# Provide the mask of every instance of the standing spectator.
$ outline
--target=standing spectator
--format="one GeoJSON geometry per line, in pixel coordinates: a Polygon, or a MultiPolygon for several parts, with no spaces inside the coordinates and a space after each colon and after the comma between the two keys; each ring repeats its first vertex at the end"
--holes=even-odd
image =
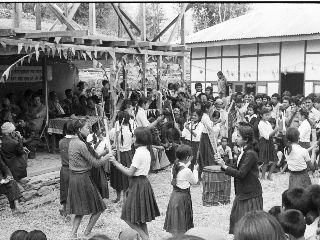
{"type": "Polygon", "coordinates": [[[221,98],[222,98],[226,97],[227,83],[227,81],[224,75],[220,70],[217,74],[218,78],[217,83],[218,81],[218,93],[221,98]]]}
{"type": "Polygon", "coordinates": [[[278,113],[280,109],[281,104],[280,102],[281,98],[279,94],[278,93],[274,93],[271,98],[272,106],[273,104],[273,109],[271,113],[271,117],[276,119],[278,113]]]}
{"type": "Polygon", "coordinates": [[[194,95],[196,97],[200,96],[198,95],[202,93],[202,84],[198,82],[198,83],[195,84],[195,88],[196,92],[194,95]]]}
{"type": "Polygon", "coordinates": [[[209,97],[213,97],[213,90],[212,86],[209,86],[205,88],[205,92],[208,97],[211,96],[209,97]]]}
{"type": "Polygon", "coordinates": [[[320,128],[320,113],[313,105],[313,101],[312,97],[309,96],[305,98],[306,109],[308,110],[309,114],[309,120],[312,127],[313,128],[320,128]]]}
{"type": "Polygon", "coordinates": [[[311,130],[311,126],[308,120],[309,112],[305,109],[301,108],[299,111],[299,118],[301,123],[298,129],[298,130],[300,134],[300,138],[299,142],[300,146],[306,149],[307,149],[311,146],[310,144],[311,130]]]}

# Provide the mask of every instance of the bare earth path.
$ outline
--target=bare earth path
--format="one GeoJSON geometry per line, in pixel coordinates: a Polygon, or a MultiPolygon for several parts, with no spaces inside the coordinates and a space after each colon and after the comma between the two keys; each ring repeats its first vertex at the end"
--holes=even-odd
{"type": "MultiPolygon", "coordinates": [[[[71,228],[71,223],[69,219],[60,217],[58,210],[60,208],[59,201],[59,191],[54,191],[48,196],[57,199],[52,203],[32,210],[28,213],[22,216],[12,216],[8,207],[0,212],[0,240],[7,240],[12,232],[18,229],[24,229],[28,231],[35,229],[39,229],[45,232],[49,240],[58,240],[68,239],[68,235],[71,228]]],[[[202,206],[202,185],[192,188],[191,192],[193,201],[194,219],[195,226],[204,226],[211,227],[217,231],[226,235],[231,240],[233,236],[228,236],[229,215],[231,210],[231,204],[223,206],[206,207],[202,206]]],[[[162,229],[164,224],[165,214],[171,191],[170,178],[170,174],[168,170],[155,174],[151,174],[149,177],[154,190],[161,214],[156,220],[148,224],[151,240],[164,239],[171,236],[162,229]]],[[[93,233],[102,233],[107,235],[113,239],[118,239],[119,232],[128,226],[120,219],[121,207],[121,203],[117,204],[113,204],[111,200],[115,199],[115,192],[110,188],[110,199],[106,200],[107,205],[107,209],[102,215],[95,228],[93,229],[93,233]]],[[[275,173],[273,181],[262,181],[263,188],[264,210],[268,210],[275,205],[281,205],[281,195],[288,185],[288,174],[283,175],[275,173]]],[[[82,234],[89,218],[86,217],[80,227],[79,233],[82,234]]],[[[231,191],[231,201],[234,198],[233,185],[231,191]]],[[[313,178],[313,183],[317,180],[313,178]]]]}

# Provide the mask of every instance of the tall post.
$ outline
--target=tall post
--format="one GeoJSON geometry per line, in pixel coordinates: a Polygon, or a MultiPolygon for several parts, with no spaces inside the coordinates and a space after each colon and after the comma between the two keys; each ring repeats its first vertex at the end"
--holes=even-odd
{"type": "Polygon", "coordinates": [[[48,87],[47,70],[47,58],[45,54],[43,54],[42,61],[42,70],[43,76],[42,74],[43,86],[43,91],[45,99],[46,111],[46,124],[48,124],[49,118],[48,101],[48,87]]]}
{"type": "Polygon", "coordinates": [[[41,3],[36,3],[35,6],[36,23],[36,30],[41,30],[41,3]]]}
{"type": "Polygon", "coordinates": [[[89,3],[89,35],[95,35],[96,33],[96,12],[95,3],[89,3]]]}
{"type": "MultiPolygon", "coordinates": [[[[181,20],[180,39],[181,37],[181,45],[185,45],[185,16],[183,16],[181,20]]],[[[186,82],[186,78],[185,65],[185,57],[183,56],[181,60],[182,60],[181,63],[181,71],[182,69],[181,76],[181,81],[185,86],[186,82]]]]}
{"type": "MultiPolygon", "coordinates": [[[[141,41],[146,41],[146,12],[145,3],[140,3],[141,13],[142,20],[141,23],[141,41]]],[[[148,55],[144,54],[142,60],[142,82],[141,80],[142,85],[142,89],[146,97],[146,89],[145,85],[146,77],[146,67],[148,55]]]]}
{"type": "Polygon", "coordinates": [[[22,13],[22,3],[14,3],[14,7],[13,12],[14,12],[13,17],[13,24],[14,28],[19,28],[21,27],[22,13]]]}
{"type": "Polygon", "coordinates": [[[158,92],[160,90],[160,86],[162,74],[162,69],[161,71],[162,65],[162,57],[160,54],[157,59],[157,88],[158,92]]]}
{"type": "MultiPolygon", "coordinates": [[[[123,27],[121,21],[119,17],[118,20],[118,37],[121,38],[122,38],[123,27]]],[[[121,8],[121,3],[118,3],[118,7],[121,8]]]]}

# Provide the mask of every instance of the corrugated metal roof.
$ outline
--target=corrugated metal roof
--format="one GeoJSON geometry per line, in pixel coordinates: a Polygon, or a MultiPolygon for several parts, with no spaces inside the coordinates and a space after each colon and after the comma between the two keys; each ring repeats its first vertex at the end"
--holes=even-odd
{"type": "Polygon", "coordinates": [[[303,4],[298,4],[273,4],[275,7],[269,7],[253,11],[245,15],[226,21],[193,34],[186,37],[186,44],[233,40],[274,37],[291,36],[303,35],[307,34],[308,35],[320,33],[320,4],[303,4]]]}

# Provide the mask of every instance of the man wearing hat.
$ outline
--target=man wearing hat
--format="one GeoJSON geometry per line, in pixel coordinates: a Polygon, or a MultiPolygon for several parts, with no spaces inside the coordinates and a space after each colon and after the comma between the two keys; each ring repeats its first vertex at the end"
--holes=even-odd
{"type": "Polygon", "coordinates": [[[15,126],[10,122],[6,122],[1,126],[2,138],[2,145],[1,147],[3,160],[9,168],[12,174],[14,179],[19,183],[23,178],[27,177],[27,155],[23,146],[23,139],[19,132],[15,132],[15,126]]]}

